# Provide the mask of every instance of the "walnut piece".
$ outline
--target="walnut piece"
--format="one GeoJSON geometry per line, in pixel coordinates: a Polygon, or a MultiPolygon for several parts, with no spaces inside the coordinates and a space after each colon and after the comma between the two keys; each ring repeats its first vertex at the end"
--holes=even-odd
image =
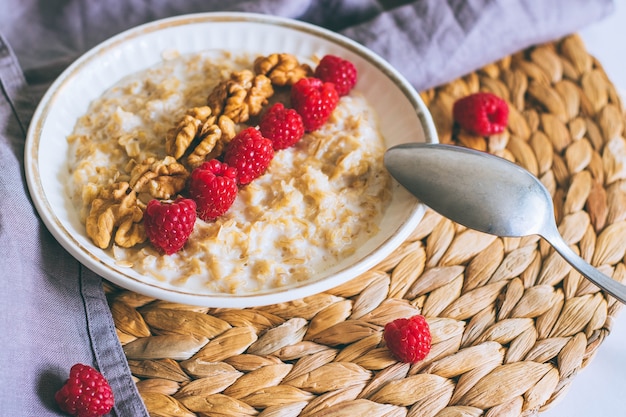
{"type": "Polygon", "coordinates": [[[220,155],[224,148],[224,143],[220,140],[222,136],[222,131],[216,124],[212,124],[205,129],[202,134],[201,141],[194,149],[187,159],[187,163],[193,168],[200,166],[205,161],[220,155]]]}
{"type": "Polygon", "coordinates": [[[179,161],[187,153],[187,163],[192,170],[206,160],[218,157],[223,151],[226,145],[236,134],[235,122],[225,115],[215,116],[209,106],[190,108],[179,122],[176,127],[170,130],[166,138],[166,153],[179,161]]]}
{"type": "Polygon", "coordinates": [[[154,198],[159,199],[172,199],[184,188],[189,174],[186,168],[169,155],[162,160],[150,158],[132,167],[128,181],[119,181],[100,189],[96,197],[92,202],[89,213],[86,219],[86,232],[95,245],[103,249],[108,248],[112,241],[120,247],[128,248],[147,240],[142,220],[146,202],[154,198]]]}
{"type": "Polygon", "coordinates": [[[172,156],[176,159],[180,159],[184,154],[196,136],[202,124],[206,122],[212,114],[212,109],[208,106],[190,108],[176,126],[168,132],[165,145],[167,154],[172,156]]]}
{"type": "Polygon", "coordinates": [[[313,71],[309,65],[305,64],[300,64],[296,57],[290,54],[284,53],[275,53],[265,57],[258,57],[254,63],[254,69],[257,74],[266,75],[274,85],[278,86],[293,85],[302,78],[313,75],[313,71]]]}
{"type": "Polygon", "coordinates": [[[101,190],[97,198],[92,202],[90,212],[86,220],[86,228],[87,234],[98,247],[104,249],[108,247],[112,240],[121,247],[131,247],[146,240],[145,230],[142,223],[143,211],[137,204],[137,194],[131,190],[128,182],[119,182],[101,190]]]}
{"type": "Polygon", "coordinates": [[[199,107],[194,107],[188,110],[187,114],[197,119],[202,121],[206,121],[212,114],[212,109],[208,106],[203,106],[199,107]]]}
{"type": "Polygon", "coordinates": [[[221,131],[222,131],[222,135],[221,139],[224,143],[224,145],[229,143],[232,138],[236,135],[236,131],[235,122],[230,118],[224,115],[223,115],[218,118],[217,124],[221,131]]]}
{"type": "Polygon", "coordinates": [[[208,104],[216,115],[223,115],[229,118],[235,123],[241,123],[245,122],[252,116],[258,115],[262,109],[274,92],[270,79],[264,75],[256,75],[250,70],[234,71],[229,78],[218,84],[210,94],[207,100],[208,104]]]}
{"type": "Polygon", "coordinates": [[[171,199],[177,194],[184,189],[189,173],[185,167],[170,156],[166,156],[164,159],[160,160],[153,158],[148,158],[141,163],[134,166],[130,173],[129,185],[136,194],[147,194],[149,198],[164,200],[171,199]]]}

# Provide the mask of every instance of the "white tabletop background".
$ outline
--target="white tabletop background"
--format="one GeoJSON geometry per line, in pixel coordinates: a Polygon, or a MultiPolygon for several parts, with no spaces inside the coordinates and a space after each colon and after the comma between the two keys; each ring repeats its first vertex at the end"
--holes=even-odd
{"type": "MultiPolygon", "coordinates": [[[[601,417],[626,416],[626,307],[614,319],[613,330],[597,350],[595,358],[574,378],[567,393],[560,398],[559,402],[540,415],[544,417],[601,417]]],[[[610,78],[626,102],[626,0],[616,0],[616,11],[604,20],[580,31],[588,51],[599,60],[610,78]]]]}

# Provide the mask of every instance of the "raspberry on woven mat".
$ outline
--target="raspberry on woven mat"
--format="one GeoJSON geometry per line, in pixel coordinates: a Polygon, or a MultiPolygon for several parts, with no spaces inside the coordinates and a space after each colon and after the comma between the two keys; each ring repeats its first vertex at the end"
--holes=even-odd
{"type": "Polygon", "coordinates": [[[384,328],[383,336],[388,348],[395,357],[402,362],[415,363],[424,359],[430,351],[432,339],[429,326],[423,315],[416,315],[409,318],[398,318],[386,324],[384,328]]]}
{"type": "Polygon", "coordinates": [[[453,116],[455,121],[464,129],[472,133],[485,136],[500,133],[504,131],[508,123],[508,115],[509,111],[507,103],[501,98],[491,93],[485,92],[479,92],[464,97],[456,101],[453,106],[453,116]]]}

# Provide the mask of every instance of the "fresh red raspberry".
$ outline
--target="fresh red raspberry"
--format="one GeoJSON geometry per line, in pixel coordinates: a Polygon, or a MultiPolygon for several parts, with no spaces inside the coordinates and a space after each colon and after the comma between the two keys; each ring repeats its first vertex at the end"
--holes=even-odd
{"type": "Polygon", "coordinates": [[[247,184],[265,172],[274,156],[272,141],[262,136],[261,132],[253,127],[249,127],[238,133],[230,142],[227,147],[224,157],[224,162],[230,166],[236,168],[239,184],[243,185],[247,184]]]}
{"type": "Polygon", "coordinates": [[[302,117],[305,131],[310,132],[320,128],[328,119],[336,107],[339,100],[339,96],[333,83],[323,81],[317,78],[311,77],[303,78],[293,85],[291,89],[291,103],[293,107],[302,117]]]}
{"type": "Polygon", "coordinates": [[[175,253],[183,247],[193,230],[196,218],[196,203],[190,199],[179,197],[173,202],[164,202],[154,199],[149,202],[144,213],[144,227],[149,240],[158,249],[169,255],[175,253]]]}
{"type": "Polygon", "coordinates": [[[357,80],[357,70],[353,63],[349,61],[333,55],[325,55],[321,60],[315,69],[314,76],[325,82],[332,82],[335,86],[337,93],[341,96],[347,95],[355,85],[357,80]]]}
{"type": "Polygon", "coordinates": [[[114,396],[111,388],[108,382],[100,372],[90,366],[81,364],[76,364],[71,367],[69,378],[60,390],[56,392],[55,399],[61,410],[77,417],[96,417],[105,415],[111,410],[114,404],[114,396]]]}
{"type": "Polygon", "coordinates": [[[455,121],[464,129],[472,133],[485,136],[500,133],[504,131],[508,123],[508,117],[509,109],[507,103],[501,98],[491,93],[485,92],[479,92],[464,97],[456,101],[453,106],[453,116],[455,121]]]}
{"type": "Polygon", "coordinates": [[[238,192],[237,181],[237,170],[215,159],[205,162],[199,167],[192,171],[189,186],[189,195],[196,203],[198,217],[205,221],[211,221],[227,212],[235,200],[238,192]]]}
{"type": "Polygon", "coordinates": [[[259,124],[259,129],[262,135],[272,141],[274,150],[281,150],[290,147],[300,140],[304,134],[304,126],[301,116],[293,109],[285,108],[282,103],[275,103],[264,115],[259,124]]]}
{"type": "Polygon", "coordinates": [[[415,363],[424,359],[430,351],[432,342],[429,326],[425,318],[421,315],[416,315],[409,318],[400,318],[386,324],[384,328],[383,336],[388,348],[395,357],[402,362],[415,363]]]}

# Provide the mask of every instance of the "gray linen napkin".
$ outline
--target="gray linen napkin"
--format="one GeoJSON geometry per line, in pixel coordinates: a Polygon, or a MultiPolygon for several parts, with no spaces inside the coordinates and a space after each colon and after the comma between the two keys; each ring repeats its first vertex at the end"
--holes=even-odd
{"type": "Polygon", "coordinates": [[[106,38],[130,27],[159,18],[186,13],[231,10],[266,13],[308,21],[340,32],[366,45],[387,59],[419,89],[435,86],[530,45],[554,39],[573,32],[607,15],[613,8],[612,0],[472,0],[468,1],[452,0],[379,0],[262,0],[256,1],[186,0],[182,1],[150,0],[103,1],[93,0],[0,0],[0,383],[0,416],[34,416],[61,415],[54,404],[53,395],[66,378],[72,364],[82,362],[98,367],[110,381],[117,398],[113,416],[143,416],[147,414],[132,381],[124,355],[118,341],[99,277],[78,263],[58,245],[42,224],[30,200],[24,177],[23,156],[25,134],[37,103],[52,80],[79,55],[106,38]]]}

